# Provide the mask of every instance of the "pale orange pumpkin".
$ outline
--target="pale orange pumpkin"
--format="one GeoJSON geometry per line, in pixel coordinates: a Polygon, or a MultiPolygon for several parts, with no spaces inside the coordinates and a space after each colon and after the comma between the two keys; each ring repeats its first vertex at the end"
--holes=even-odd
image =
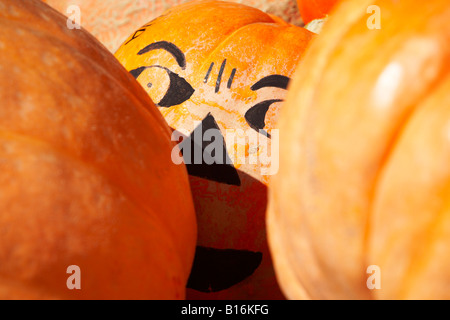
{"type": "Polygon", "coordinates": [[[450,112],[450,83],[449,79],[450,59],[449,41],[450,35],[450,3],[444,0],[428,1],[351,0],[342,2],[309,49],[298,68],[280,117],[281,132],[280,171],[270,183],[270,208],[267,222],[270,245],[280,283],[286,296],[293,299],[450,299],[450,112]],[[378,17],[380,29],[375,28],[378,17]],[[374,16],[373,12],[380,12],[381,16],[374,16]]]}
{"type": "Polygon", "coordinates": [[[159,112],[141,87],[109,52],[93,37],[84,30],[68,29],[62,15],[42,2],[35,0],[1,0],[0,8],[0,182],[0,299],[181,299],[185,297],[185,286],[193,260],[196,238],[196,224],[194,210],[185,167],[172,164],[171,153],[174,145],[171,141],[169,128],[159,112]],[[72,264],[80,268],[80,290],[68,288],[67,284],[72,264]]]}
{"type": "MultiPolygon", "coordinates": [[[[81,11],[81,25],[101,41],[111,52],[115,52],[117,49],[130,34],[149,21],[159,16],[165,11],[176,5],[187,2],[190,0],[43,0],[67,16],[71,17],[75,11],[72,11],[71,6],[75,5],[79,7],[81,11]]],[[[300,25],[301,23],[295,0],[229,0],[233,2],[241,3],[252,6],[269,13],[274,14],[289,22],[300,25]]]]}
{"type": "MultiPolygon", "coordinates": [[[[219,132],[218,141],[224,141],[223,156],[230,160],[227,164],[216,162],[208,166],[205,160],[199,164],[187,164],[199,227],[197,254],[189,283],[188,299],[283,299],[275,278],[265,235],[265,215],[267,199],[267,185],[272,167],[276,171],[276,161],[265,163],[251,163],[248,158],[252,155],[262,159],[272,148],[271,140],[276,138],[276,124],[278,112],[284,98],[289,80],[313,34],[305,29],[290,24],[254,8],[229,2],[210,1],[195,1],[178,6],[134,32],[117,51],[116,56],[137,79],[155,102],[171,127],[194,141],[196,137],[211,129],[219,132]],[[248,141],[235,139],[228,140],[227,130],[241,130],[235,135],[244,138],[247,132],[258,139],[258,144],[252,144],[248,141]],[[239,158],[240,149],[244,157],[239,158]]],[[[200,152],[207,150],[210,144],[203,142],[200,152]]]]}

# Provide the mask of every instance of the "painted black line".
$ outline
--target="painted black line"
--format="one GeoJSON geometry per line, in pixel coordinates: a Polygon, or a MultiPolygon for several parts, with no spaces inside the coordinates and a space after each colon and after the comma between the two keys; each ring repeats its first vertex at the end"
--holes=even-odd
{"type": "Polygon", "coordinates": [[[131,39],[124,44],[126,45],[133,40],[137,38],[143,33],[146,31],[146,28],[142,28],[138,30],[133,34],[133,35],[131,39]]]}
{"type": "Polygon", "coordinates": [[[251,88],[252,91],[255,91],[265,87],[272,87],[284,89],[288,89],[287,88],[290,81],[290,78],[282,75],[271,75],[266,77],[265,77],[260,80],[254,84],[251,88]]]}
{"type": "Polygon", "coordinates": [[[269,100],[261,102],[250,108],[245,114],[245,119],[251,128],[264,135],[271,139],[271,135],[264,130],[265,125],[265,118],[270,106],[274,103],[281,102],[284,100],[276,99],[272,99],[274,100],[269,100]]]}
{"type": "Polygon", "coordinates": [[[215,93],[218,93],[220,89],[221,82],[223,73],[226,65],[227,60],[225,59],[222,63],[217,80],[216,84],[215,93]]]}
{"type": "Polygon", "coordinates": [[[209,79],[211,73],[214,66],[214,62],[212,62],[210,66],[204,79],[204,83],[208,83],[207,82],[209,79]]]}
{"type": "Polygon", "coordinates": [[[232,83],[234,79],[234,77],[236,73],[236,68],[234,68],[231,73],[230,77],[228,81],[227,88],[230,89],[232,85],[232,83]]]}

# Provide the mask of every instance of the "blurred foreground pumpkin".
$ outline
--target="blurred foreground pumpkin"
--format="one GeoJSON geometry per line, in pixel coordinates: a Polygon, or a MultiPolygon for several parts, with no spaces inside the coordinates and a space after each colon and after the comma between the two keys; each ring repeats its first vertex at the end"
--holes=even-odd
{"type": "Polygon", "coordinates": [[[33,0],[0,0],[0,7],[0,167],[0,299],[180,299],[185,297],[185,286],[193,260],[196,237],[195,216],[185,167],[172,164],[170,155],[174,145],[170,140],[170,129],[143,89],[104,47],[85,31],[66,28],[66,19],[41,1],[33,0]],[[68,290],[68,266],[79,266],[81,290],[68,290]]]}
{"type": "Polygon", "coordinates": [[[344,2],[331,18],[300,64],[281,115],[280,124],[281,130],[280,172],[271,182],[268,218],[268,234],[279,280],[287,297],[294,299],[450,299],[450,52],[449,48],[450,30],[450,4],[447,0],[426,1],[354,0],[344,2]],[[377,5],[382,18],[367,13],[370,5],[377,5]],[[380,29],[374,28],[378,19],[380,29]]]}
{"type": "Polygon", "coordinates": [[[199,228],[197,253],[189,283],[188,299],[277,299],[283,297],[276,282],[265,234],[265,215],[267,199],[267,182],[272,172],[277,170],[278,139],[276,122],[278,111],[284,98],[289,80],[313,34],[302,28],[288,24],[257,9],[229,2],[215,1],[195,1],[172,8],[162,16],[134,32],[115,55],[137,79],[156,103],[170,126],[183,137],[183,156],[189,172],[199,228]],[[256,162],[249,161],[252,156],[256,162]]]}
{"type": "MultiPolygon", "coordinates": [[[[159,16],[165,11],[172,7],[190,1],[188,0],[43,0],[64,14],[70,17],[74,14],[72,5],[79,6],[81,15],[81,25],[101,41],[111,52],[115,52],[117,49],[130,34],[149,21],[159,16]]],[[[301,24],[295,0],[230,0],[230,1],[244,4],[255,7],[271,14],[275,14],[285,20],[297,24],[301,24]]]]}

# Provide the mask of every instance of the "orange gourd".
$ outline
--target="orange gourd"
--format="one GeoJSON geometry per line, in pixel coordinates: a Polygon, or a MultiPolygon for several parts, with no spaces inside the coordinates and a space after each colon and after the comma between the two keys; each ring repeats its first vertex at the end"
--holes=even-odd
{"type": "Polygon", "coordinates": [[[173,8],[160,17],[134,32],[117,51],[116,56],[144,87],[173,129],[184,134],[184,139],[204,155],[211,144],[204,141],[196,144],[196,138],[210,129],[220,132],[216,142],[223,141],[221,159],[210,164],[204,159],[197,164],[184,154],[192,162],[187,164],[196,210],[199,228],[197,253],[189,283],[188,299],[283,299],[275,278],[265,234],[265,215],[267,200],[267,183],[272,168],[276,171],[276,162],[252,163],[248,159],[251,154],[262,159],[272,148],[271,140],[276,138],[276,123],[278,111],[282,104],[289,80],[313,34],[305,29],[291,25],[254,8],[234,3],[219,1],[194,1],[173,8]],[[236,137],[245,138],[246,132],[258,139],[258,144],[251,144],[248,140],[230,139],[227,130],[235,130],[236,137]]]}
{"type": "Polygon", "coordinates": [[[170,139],[170,130],[159,112],[141,87],[106,49],[85,30],[67,29],[65,17],[42,2],[35,0],[2,0],[0,6],[0,182],[0,299],[181,299],[185,297],[185,286],[193,260],[196,238],[196,224],[194,210],[185,167],[173,165],[170,156],[174,145],[170,139]],[[69,289],[69,285],[79,283],[80,289],[69,289]],[[78,271],[69,266],[79,266],[78,271]]]}
{"type": "Polygon", "coordinates": [[[333,8],[338,2],[340,0],[297,0],[298,9],[299,9],[302,19],[306,24],[316,19],[322,19],[326,17],[330,13],[333,8]]]}
{"type": "Polygon", "coordinates": [[[449,37],[450,3],[444,0],[430,1],[351,0],[343,2],[311,46],[299,66],[280,116],[281,142],[279,174],[270,181],[270,208],[267,222],[270,245],[280,283],[286,296],[292,299],[450,299],[450,108],[450,83],[449,78],[450,62],[449,37]],[[366,13],[377,6],[380,16],[366,13]]]}
{"type": "MultiPolygon", "coordinates": [[[[115,52],[127,37],[145,23],[157,17],[167,10],[176,5],[190,1],[188,0],[109,0],[105,1],[97,0],[42,0],[69,17],[73,15],[73,5],[80,7],[81,18],[80,21],[82,26],[90,32],[106,46],[111,52],[115,52]]],[[[295,0],[229,0],[235,2],[240,2],[255,7],[272,14],[277,14],[285,20],[293,23],[300,24],[295,0]]]]}

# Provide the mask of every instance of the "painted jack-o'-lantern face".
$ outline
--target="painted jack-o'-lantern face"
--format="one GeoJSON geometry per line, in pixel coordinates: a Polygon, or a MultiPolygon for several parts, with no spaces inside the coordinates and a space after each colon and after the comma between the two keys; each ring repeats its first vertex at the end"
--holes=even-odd
{"type": "Polygon", "coordinates": [[[215,299],[277,299],[283,297],[277,285],[267,245],[265,230],[265,215],[267,200],[267,181],[276,170],[275,160],[278,141],[276,122],[278,111],[285,97],[289,81],[312,34],[307,30],[287,24],[256,9],[233,3],[213,1],[196,1],[173,8],[164,15],[137,30],[117,51],[116,56],[147,91],[173,129],[183,133],[182,151],[189,146],[190,156],[183,154],[188,171],[198,220],[198,247],[188,286],[188,298],[215,299]],[[199,162],[194,159],[196,149],[200,149],[203,159],[199,162]],[[211,148],[211,143],[219,141],[223,150],[211,148]],[[210,128],[221,134],[206,138],[210,128]],[[209,154],[214,161],[206,161],[205,155],[209,154]],[[244,160],[253,156],[256,162],[244,160]]]}

